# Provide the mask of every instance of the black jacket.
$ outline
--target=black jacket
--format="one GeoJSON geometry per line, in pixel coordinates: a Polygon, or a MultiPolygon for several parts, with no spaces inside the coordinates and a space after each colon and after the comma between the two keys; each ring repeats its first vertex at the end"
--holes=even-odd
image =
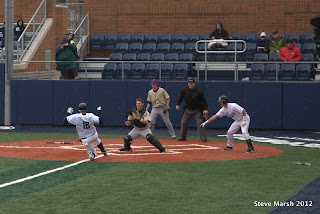
{"type": "Polygon", "coordinates": [[[20,37],[23,32],[25,28],[25,26],[22,18],[20,18],[17,22],[17,24],[14,28],[14,37],[16,41],[19,37],[20,37]],[[18,25],[19,21],[22,21],[22,25],[18,25]]]}
{"type": "Polygon", "coordinates": [[[228,32],[223,28],[219,29],[221,30],[215,29],[209,36],[209,38],[212,38],[214,35],[215,39],[224,39],[228,38],[228,32]]]}
{"type": "Polygon", "coordinates": [[[314,31],[314,39],[316,40],[320,40],[320,28],[315,28],[314,31]]]}
{"type": "Polygon", "coordinates": [[[180,105],[183,99],[184,99],[185,103],[185,108],[189,109],[190,110],[199,110],[201,111],[209,109],[203,92],[199,87],[196,86],[192,91],[188,86],[185,86],[181,91],[180,95],[178,99],[177,105],[181,106],[180,105]]]}

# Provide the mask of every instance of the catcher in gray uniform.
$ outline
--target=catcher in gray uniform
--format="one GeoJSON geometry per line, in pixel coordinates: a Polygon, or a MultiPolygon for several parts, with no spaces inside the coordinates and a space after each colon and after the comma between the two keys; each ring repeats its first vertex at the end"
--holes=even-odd
{"type": "Polygon", "coordinates": [[[129,132],[127,136],[124,137],[124,148],[118,149],[121,151],[132,151],[131,145],[132,141],[133,140],[141,136],[143,136],[154,146],[162,153],[165,153],[165,149],[161,144],[152,134],[150,127],[150,115],[148,111],[147,111],[143,108],[144,102],[142,98],[138,98],[137,100],[136,98],[136,108],[129,111],[129,113],[128,120],[124,123],[128,126],[129,126],[133,123],[134,128],[129,132]]]}

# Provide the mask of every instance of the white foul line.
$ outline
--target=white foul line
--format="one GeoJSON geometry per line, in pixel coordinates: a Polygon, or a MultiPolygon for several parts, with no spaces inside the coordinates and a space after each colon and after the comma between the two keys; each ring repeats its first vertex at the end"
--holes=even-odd
{"type": "MultiPolygon", "coordinates": [[[[86,162],[90,161],[90,159],[85,159],[65,166],[54,169],[47,171],[31,176],[30,176],[20,179],[11,182],[5,183],[0,185],[0,189],[1,188],[15,184],[24,182],[25,181],[29,180],[45,175],[66,169],[80,164],[86,162]]],[[[100,157],[104,157],[104,155],[100,155],[95,158],[95,159],[102,158],[100,157]]]]}

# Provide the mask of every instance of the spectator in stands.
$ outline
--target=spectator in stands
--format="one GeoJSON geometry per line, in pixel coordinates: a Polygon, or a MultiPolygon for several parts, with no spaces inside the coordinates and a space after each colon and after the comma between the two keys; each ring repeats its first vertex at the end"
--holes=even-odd
{"type": "Polygon", "coordinates": [[[5,47],[5,21],[4,24],[2,28],[0,28],[0,32],[2,33],[1,44],[1,49],[4,49],[5,47]]]}
{"type": "Polygon", "coordinates": [[[280,37],[279,30],[278,32],[277,30],[273,32],[273,37],[270,42],[269,51],[270,49],[270,54],[280,54],[280,53],[286,46],[285,37],[284,39],[281,35],[280,37]]]}
{"type": "Polygon", "coordinates": [[[75,43],[73,39],[74,39],[74,35],[73,32],[70,32],[64,35],[68,35],[67,36],[69,40],[69,43],[75,45],[75,43]]]}
{"type": "Polygon", "coordinates": [[[283,61],[287,62],[300,61],[302,59],[302,55],[300,51],[296,46],[296,43],[292,40],[288,40],[287,43],[286,47],[280,52],[280,59],[283,61]]]}
{"type": "Polygon", "coordinates": [[[14,28],[14,41],[17,41],[19,39],[25,28],[25,26],[22,18],[21,18],[17,21],[17,25],[14,28]]]}
{"type": "Polygon", "coordinates": [[[269,40],[270,39],[266,38],[266,33],[264,32],[263,31],[260,35],[260,40],[259,38],[257,49],[257,53],[269,53],[269,40]]]}
{"type": "Polygon", "coordinates": [[[314,42],[316,43],[317,47],[318,56],[320,59],[320,28],[315,28],[314,31],[314,42]]]}
{"type": "MultiPolygon", "coordinates": [[[[74,45],[69,43],[69,39],[65,37],[60,45],[56,49],[56,61],[78,61],[79,57],[77,53],[77,47],[74,45]]],[[[63,80],[64,79],[78,79],[78,70],[79,66],[78,63],[62,62],[58,62],[57,65],[57,71],[61,71],[63,80]]]]}
{"type": "Polygon", "coordinates": [[[214,40],[221,40],[221,42],[210,42],[208,45],[208,47],[214,49],[212,48],[219,47],[225,47],[229,44],[225,42],[222,41],[227,38],[228,38],[228,32],[223,28],[223,24],[221,22],[217,22],[216,25],[216,29],[208,36],[214,40]]]}

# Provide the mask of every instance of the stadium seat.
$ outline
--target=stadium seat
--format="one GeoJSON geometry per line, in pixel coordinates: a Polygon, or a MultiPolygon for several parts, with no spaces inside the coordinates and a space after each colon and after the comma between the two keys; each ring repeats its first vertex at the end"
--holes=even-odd
{"type": "Polygon", "coordinates": [[[118,43],[130,43],[131,35],[129,34],[120,34],[118,37],[118,43]]]}
{"type": "Polygon", "coordinates": [[[117,64],[113,63],[108,63],[104,65],[104,69],[102,73],[102,79],[114,79],[115,77],[117,66],[117,64]]]}
{"type": "Polygon", "coordinates": [[[241,40],[241,34],[229,34],[230,39],[237,40],[241,40]]]}
{"type": "MultiPolygon", "coordinates": [[[[235,43],[231,42],[233,43],[231,43],[227,46],[227,50],[229,51],[233,51],[235,50],[240,51],[243,50],[242,43],[237,43],[237,48],[235,49],[235,43]]],[[[229,61],[235,61],[235,53],[227,53],[226,56],[226,60],[229,61]]],[[[244,54],[240,53],[238,53],[236,54],[237,58],[237,61],[241,61],[242,59],[242,55],[244,54]]]]}
{"type": "Polygon", "coordinates": [[[158,35],[156,34],[146,34],[145,36],[144,43],[157,43],[158,41],[158,35]]]}
{"type": "Polygon", "coordinates": [[[250,75],[249,79],[252,80],[264,80],[265,66],[264,64],[252,64],[251,69],[250,75]]]}
{"type": "Polygon", "coordinates": [[[136,64],[135,62],[133,65],[132,63],[131,70],[131,78],[134,79],[142,79],[144,78],[145,68],[145,64],[138,63],[136,64]]]}
{"type": "Polygon", "coordinates": [[[110,61],[122,61],[123,57],[123,54],[119,53],[112,53],[109,58],[110,61]]]}
{"type": "Polygon", "coordinates": [[[302,45],[301,53],[304,54],[313,54],[315,56],[317,55],[316,44],[314,43],[306,43],[302,45]]]}
{"type": "Polygon", "coordinates": [[[296,79],[302,81],[307,81],[311,80],[311,66],[308,64],[298,64],[296,67],[296,79]]]}
{"type": "Polygon", "coordinates": [[[246,50],[243,57],[246,61],[253,61],[254,57],[254,56],[256,53],[256,43],[247,43],[246,46],[246,50]]]}
{"type": "Polygon", "coordinates": [[[186,64],[175,64],[174,67],[174,78],[177,79],[183,80],[187,78],[188,74],[188,65],[186,64]]]}
{"type": "Polygon", "coordinates": [[[142,51],[142,46],[143,48],[142,43],[131,43],[129,47],[128,51],[132,53],[138,53],[142,51]]]}
{"type": "Polygon", "coordinates": [[[173,34],[172,37],[172,43],[185,43],[187,39],[185,35],[183,34],[173,34]]]}
{"type": "Polygon", "coordinates": [[[131,43],[143,43],[144,41],[144,34],[133,34],[131,38],[131,43]]]}
{"type": "Polygon", "coordinates": [[[313,61],[314,59],[314,55],[312,54],[302,54],[302,60],[300,61],[313,61]]]}
{"type": "Polygon", "coordinates": [[[136,57],[137,57],[135,53],[125,53],[123,56],[123,61],[136,61],[136,57]]]}
{"type": "Polygon", "coordinates": [[[156,45],[157,47],[156,43],[145,43],[143,46],[143,50],[141,51],[145,53],[149,53],[151,54],[156,52],[156,45]]]}
{"type": "Polygon", "coordinates": [[[161,78],[164,79],[172,79],[173,77],[174,71],[173,73],[173,68],[174,68],[173,64],[161,64],[161,78]]]}
{"type": "Polygon", "coordinates": [[[270,54],[269,57],[269,61],[281,61],[280,56],[280,54],[270,54]]]}
{"type": "Polygon", "coordinates": [[[280,70],[280,65],[278,64],[267,64],[265,68],[265,79],[268,80],[274,80],[275,82],[276,78],[276,74],[278,71],[278,76],[279,78],[280,70]]]}
{"type": "Polygon", "coordinates": [[[185,46],[183,43],[174,43],[171,45],[171,49],[170,52],[175,53],[180,53],[184,52],[185,46]]]}
{"type": "Polygon", "coordinates": [[[247,43],[255,43],[256,41],[256,35],[252,33],[247,33],[242,35],[242,40],[243,40],[247,43]]]}
{"type": "Polygon", "coordinates": [[[225,53],[213,53],[212,56],[212,58],[210,54],[210,56],[214,62],[215,61],[220,61],[218,62],[226,61],[227,54],[225,53]]]}
{"type": "Polygon", "coordinates": [[[283,80],[294,80],[295,78],[295,65],[293,64],[282,64],[280,68],[280,78],[283,80]]]}
{"type": "Polygon", "coordinates": [[[308,43],[314,43],[314,34],[308,33],[304,33],[302,34],[301,34],[300,38],[300,42],[301,44],[308,43]]]}
{"type": "Polygon", "coordinates": [[[117,34],[106,34],[105,39],[103,43],[103,49],[106,50],[114,50],[117,43],[117,34]]]}
{"type": "Polygon", "coordinates": [[[179,61],[193,61],[193,54],[189,53],[181,53],[183,54],[179,54],[179,61]]]}
{"type": "Polygon", "coordinates": [[[191,43],[196,43],[199,39],[199,34],[187,34],[186,37],[187,41],[186,39],[186,44],[191,43]]]}
{"type": "Polygon", "coordinates": [[[157,51],[156,49],[157,53],[168,53],[170,50],[170,43],[159,43],[157,46],[157,51]]]}
{"type": "Polygon", "coordinates": [[[95,50],[101,50],[102,48],[102,47],[104,40],[104,34],[93,34],[91,39],[90,40],[90,49],[95,50]]]}
{"type": "Polygon", "coordinates": [[[116,74],[115,78],[120,79],[122,79],[122,71],[123,69],[124,79],[130,79],[131,75],[130,77],[131,64],[127,63],[122,63],[118,64],[116,72],[116,74]]]}
{"type": "Polygon", "coordinates": [[[158,39],[158,43],[167,43],[171,44],[171,34],[160,34],[158,39]]]}
{"type": "Polygon", "coordinates": [[[200,40],[212,40],[212,38],[209,38],[209,34],[201,34],[200,36],[200,40]]]}
{"type": "Polygon", "coordinates": [[[254,61],[256,61],[267,62],[268,60],[268,54],[264,53],[258,53],[254,55],[254,61]]]}
{"type": "Polygon", "coordinates": [[[118,43],[115,48],[114,52],[117,53],[126,53],[128,51],[129,45],[128,43],[118,43]]]}
{"type": "Polygon", "coordinates": [[[196,59],[198,54],[196,51],[195,47],[195,43],[187,43],[185,47],[185,53],[189,53],[192,54],[194,59],[196,59]]]}
{"type": "Polygon", "coordinates": [[[296,43],[296,46],[301,52],[302,46],[300,43],[296,43]]]}
{"type": "Polygon", "coordinates": [[[154,53],[153,55],[152,53],[150,60],[153,61],[164,61],[164,58],[166,56],[162,53],[154,53]]]}
{"type": "Polygon", "coordinates": [[[293,33],[288,33],[290,34],[286,34],[285,38],[286,42],[288,40],[292,40],[296,43],[299,43],[299,34],[293,33]]]}
{"type": "Polygon", "coordinates": [[[159,69],[160,65],[158,64],[147,64],[145,68],[145,78],[150,79],[157,79],[159,75],[159,69]]]}
{"type": "Polygon", "coordinates": [[[176,53],[167,53],[165,56],[165,61],[178,61],[178,54],[176,53]]]}
{"type": "Polygon", "coordinates": [[[151,55],[148,53],[139,53],[137,56],[137,61],[150,61],[150,59],[151,55]]]}

